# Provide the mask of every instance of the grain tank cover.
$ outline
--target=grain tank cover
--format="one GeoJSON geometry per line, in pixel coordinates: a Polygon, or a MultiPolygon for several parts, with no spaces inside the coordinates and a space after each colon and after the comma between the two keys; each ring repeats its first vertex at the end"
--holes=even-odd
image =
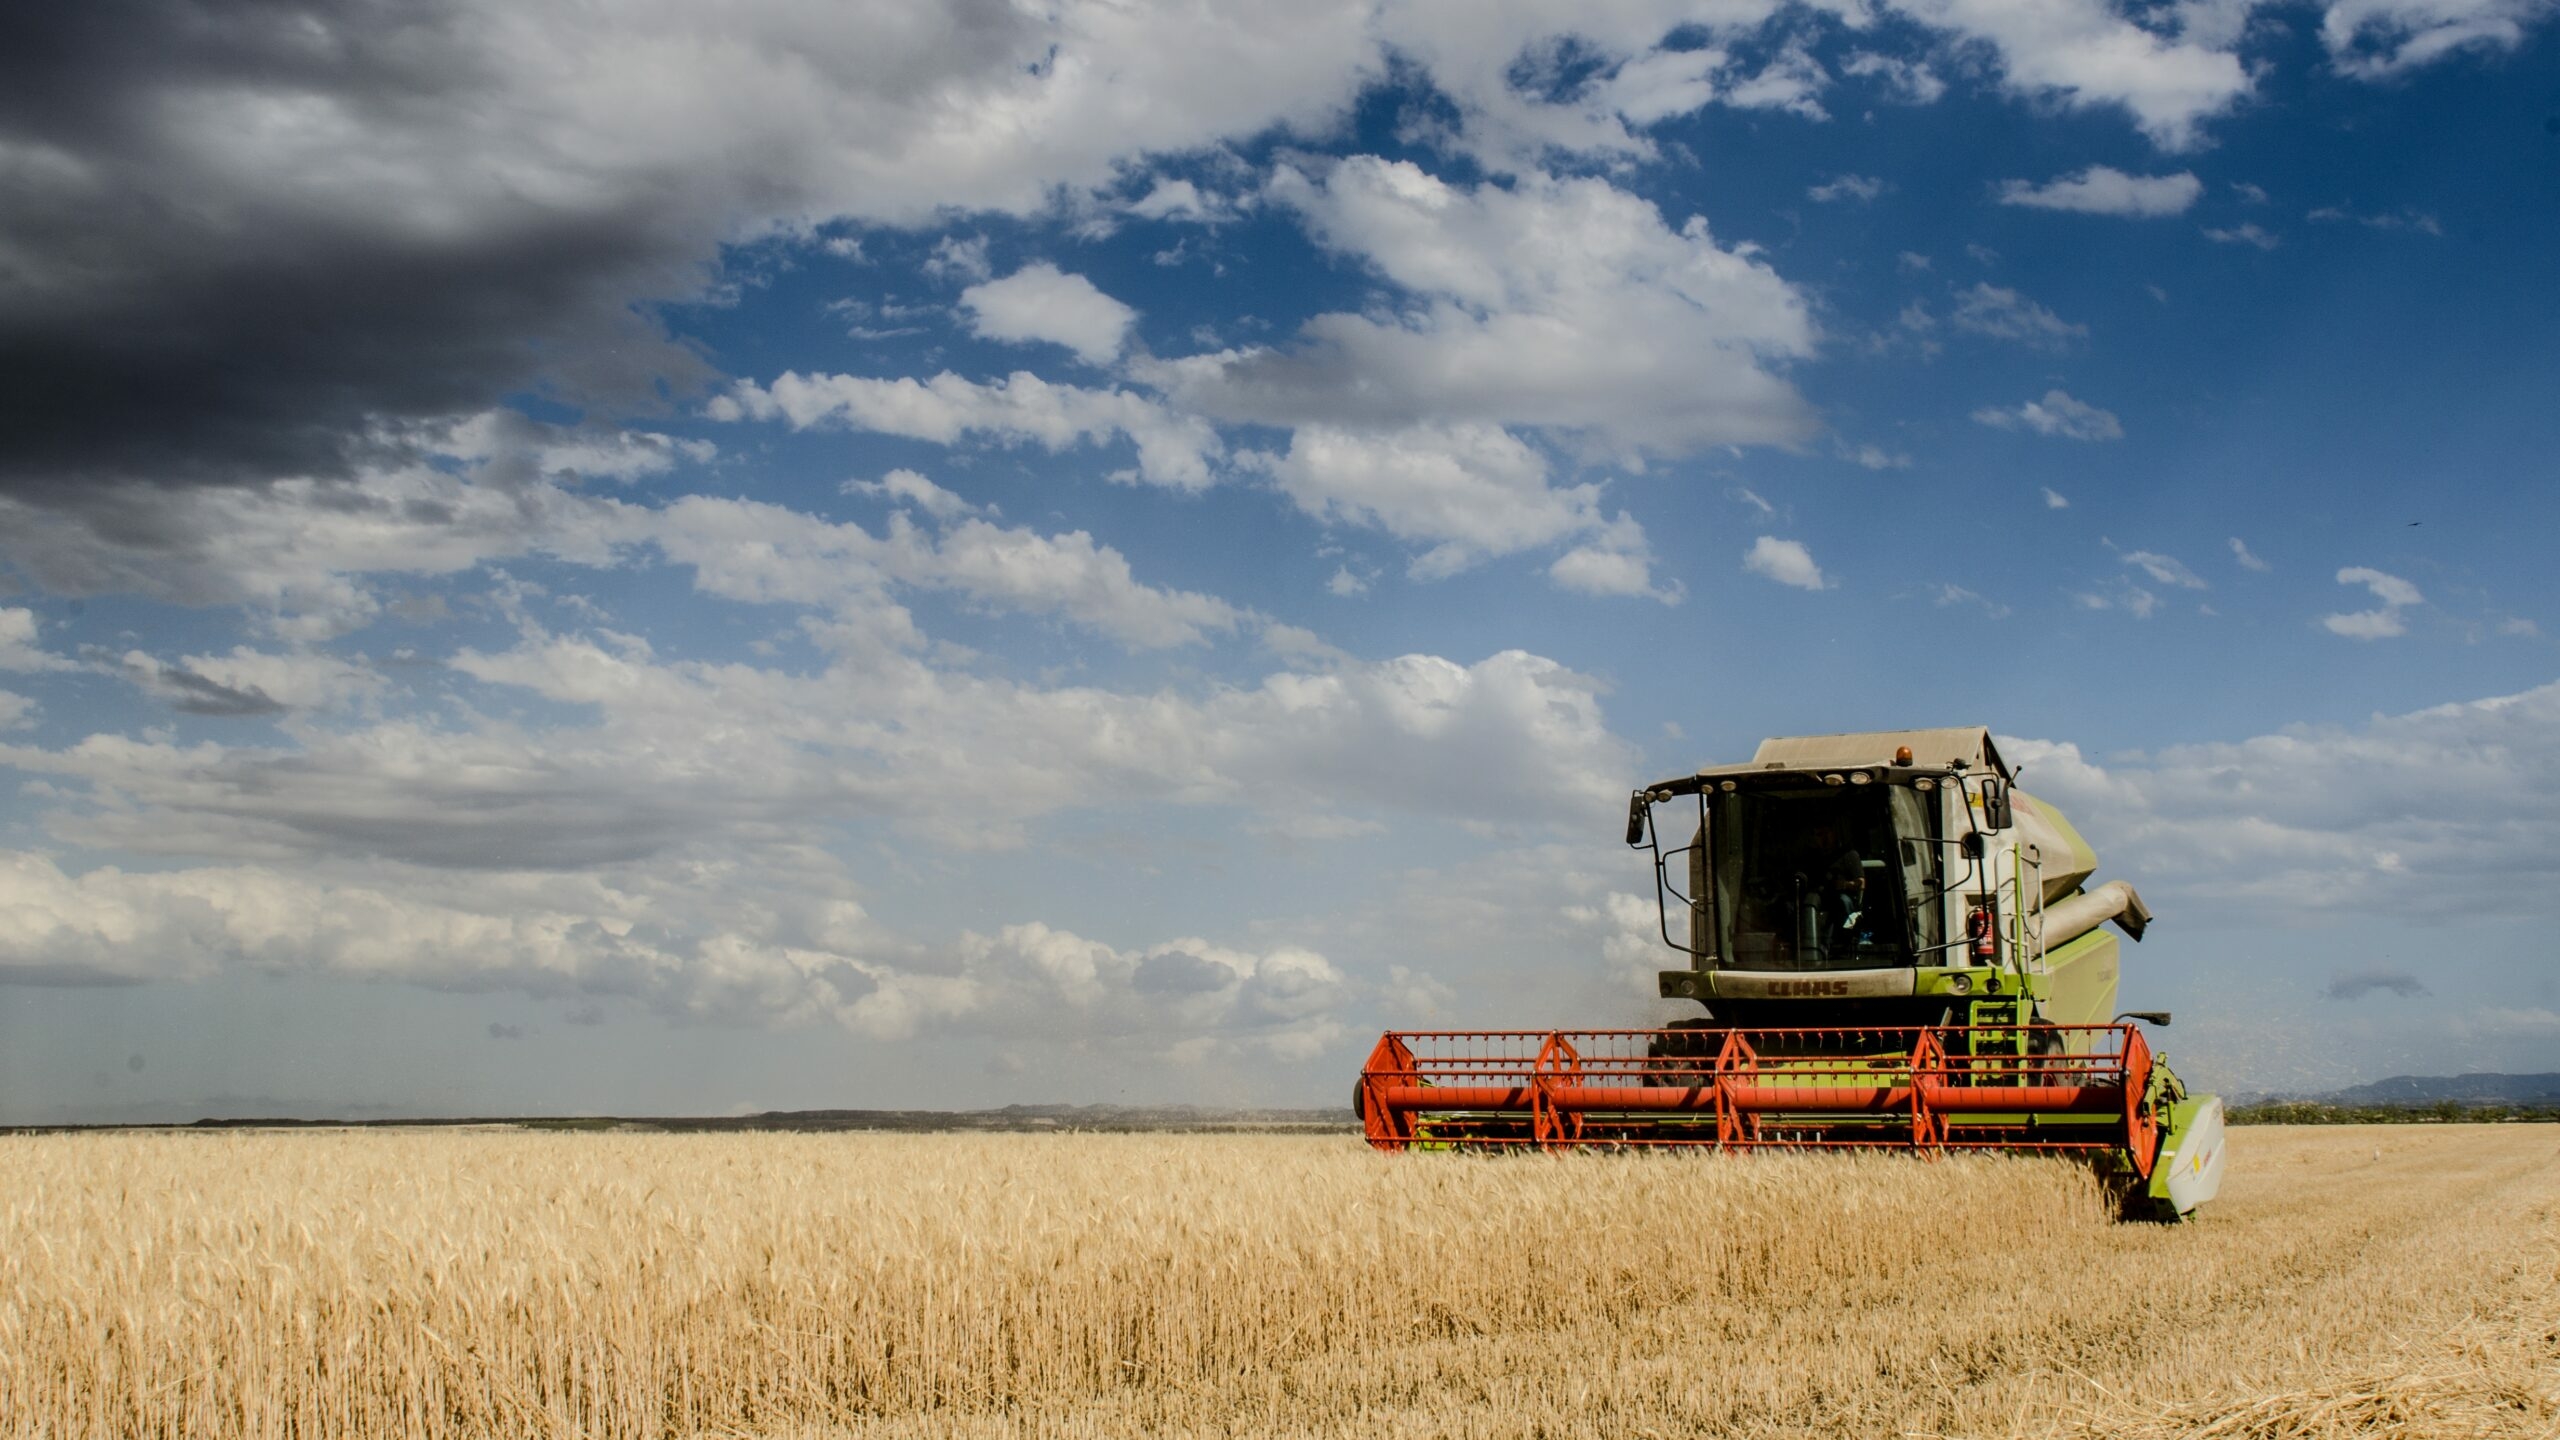
{"type": "Polygon", "coordinates": [[[1933,768],[1960,761],[1970,772],[1988,770],[2007,780],[2011,773],[1999,755],[1986,727],[1975,726],[1764,739],[1753,758],[1754,766],[1805,769],[1891,764],[1898,748],[1908,745],[1915,765],[1933,768]]]}
{"type": "MultiPolygon", "coordinates": [[[[2065,816],[2051,805],[2020,790],[2011,791],[2013,818],[2024,855],[2032,866],[2031,875],[2041,882],[2039,905],[2052,906],[2077,892],[2099,867],[2094,850],[2065,816]]],[[[2139,924],[2128,924],[2127,929],[2139,937],[2139,924]]]]}

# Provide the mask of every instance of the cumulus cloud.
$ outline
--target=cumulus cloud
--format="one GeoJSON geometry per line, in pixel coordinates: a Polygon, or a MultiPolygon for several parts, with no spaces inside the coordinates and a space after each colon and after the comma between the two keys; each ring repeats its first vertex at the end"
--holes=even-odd
{"type": "Polygon", "coordinates": [[[1294,346],[1223,351],[1141,369],[1183,410],[1231,421],[1383,430],[1454,424],[1525,426],[1578,434],[1614,451],[1680,454],[1708,444],[1786,444],[1812,433],[1813,414],[1777,366],[1811,354],[1815,331],[1803,296],[1747,247],[1719,246],[1700,217],[1673,229],[1652,203],[1597,179],[1524,175],[1513,185],[1454,186],[1407,162],[1357,156],[1314,176],[1285,166],[1268,187],[1271,199],[1297,213],[1325,248],[1368,265],[1408,297],[1398,313],[1324,313],[1304,324],[1294,346]]]}
{"type": "Polygon", "coordinates": [[[994,512],[994,507],[976,505],[917,472],[901,468],[889,471],[878,481],[847,480],[842,487],[843,493],[881,499],[915,507],[937,520],[951,520],[966,515],[994,512]]]}
{"type": "Polygon", "coordinates": [[[2333,613],[2323,617],[2322,624],[2329,632],[2352,639],[2371,640],[2396,637],[2406,633],[2405,610],[2423,603],[2423,596],[2411,582],[2368,567],[2346,567],[2337,572],[2336,579],[2340,585],[2359,585],[2368,589],[2378,603],[2375,608],[2356,612],[2333,613]]]}
{"type": "Polygon", "coordinates": [[[1123,206],[1125,212],[1144,219],[1208,224],[1234,218],[1239,211],[1235,199],[1206,192],[1189,179],[1159,176],[1153,179],[1147,192],[1123,206]]]}
{"type": "Polygon", "coordinates": [[[2409,71],[2467,49],[2513,49],[2522,44],[2527,30],[2555,13],[2550,0],[2328,0],[2322,17],[2321,36],[2334,64],[2340,71],[2367,79],[2381,79],[2409,71]]]}
{"type": "Polygon", "coordinates": [[[1684,595],[1684,588],[1677,580],[1656,584],[1653,575],[1654,556],[1642,526],[1622,511],[1583,542],[1557,559],[1549,568],[1550,579],[1563,588],[1591,595],[1652,598],[1665,604],[1677,604],[1684,595]]]}
{"type": "Polygon", "coordinates": [[[1061,616],[1140,649],[1202,644],[1214,632],[1234,632],[1247,616],[1216,597],[1144,585],[1135,578],[1126,557],[1080,530],[1054,536],[966,517],[930,535],[898,513],[881,534],[759,502],[695,496],[677,502],[649,519],[645,534],[668,559],[694,568],[697,586],[706,592],[752,603],[822,605],[857,611],[899,644],[912,637],[910,621],[884,594],[892,585],[955,593],[986,609],[1020,614],[1061,616]]]}
{"type": "Polygon", "coordinates": [[[1895,7],[1916,20],[1986,43],[1997,57],[2004,83],[2017,92],[2083,107],[2121,107],[2155,144],[2169,151],[2192,149],[2203,143],[2203,122],[2224,113],[2251,92],[2251,80],[2235,54],[2189,37],[2170,38],[2134,24],[2105,0],[2064,0],[2029,6],[1999,0],[1901,0],[1895,7]]]}
{"type": "Polygon", "coordinates": [[[2181,746],[2098,762],[2067,743],[2001,737],[2003,755],[2028,768],[2035,793],[2054,799],[2089,835],[2098,836],[2110,872],[2138,876],[2146,894],[2213,902],[2252,916],[2349,922],[2363,917],[2530,917],[2548,921],[2560,899],[2544,881],[2560,858],[2560,683],[2514,694],[2371,718],[2358,726],[2298,726],[2238,741],[2181,746]]]}
{"type": "Polygon", "coordinates": [[[1246,951],[1191,936],[1126,951],[1033,921],[924,945],[887,933],[852,902],[726,904],[663,879],[577,884],[502,871],[460,883],[405,884],[396,867],[376,867],[361,879],[326,879],[237,864],[139,873],[104,866],[74,875],[47,855],[0,850],[0,977],[32,983],[93,984],[199,977],[229,968],[402,980],[450,989],[634,998],[666,1013],[744,1025],[833,1023],[874,1040],[903,1040],[922,1033],[1115,1038],[1161,1047],[1227,1045],[1300,1059],[1336,1040],[1354,987],[1324,955],[1296,945],[1246,951]]]}
{"type": "Polygon", "coordinates": [[[1118,357],[1136,317],[1135,310],[1098,290],[1084,276],[1068,274],[1043,261],[1026,267],[1007,277],[974,285],[963,292],[959,302],[970,314],[972,332],[980,337],[1013,342],[1043,341],[1063,345],[1089,364],[1106,366],[1118,357]]]}
{"type": "Polygon", "coordinates": [[[2010,340],[2038,348],[2059,349],[2088,335],[2087,326],[2070,322],[2013,289],[1980,283],[1958,294],[1952,321],[1960,329],[1998,339],[2010,340]]]}
{"type": "Polygon", "coordinates": [[[1500,427],[1478,424],[1412,427],[1388,432],[1360,432],[1322,425],[1299,426],[1286,453],[1251,457],[1302,511],[1325,521],[1374,527],[1420,548],[1408,570],[1417,579],[1441,579],[1495,557],[1572,540],[1584,541],[1549,569],[1558,585],[1585,593],[1679,598],[1677,587],[1657,588],[1651,578],[1651,554],[1639,524],[1623,513],[1609,520],[1599,506],[1600,485],[1551,485],[1547,457],[1500,427]]]}
{"type": "Polygon", "coordinates": [[[34,672],[77,668],[77,662],[43,649],[40,641],[40,625],[34,612],[23,607],[0,607],[0,671],[34,672]]]}
{"type": "Polygon", "coordinates": [[[706,413],[716,420],[783,420],[796,430],[834,424],[948,445],[979,435],[1000,444],[1035,443],[1054,453],[1082,443],[1100,443],[1124,437],[1135,446],[1136,464],[1125,477],[1182,490],[1199,490],[1215,482],[1212,465],[1224,452],[1213,428],[1201,419],[1175,413],[1151,398],[1120,388],[1095,389],[1049,382],[1026,370],[994,382],[972,382],[946,371],[926,381],[786,372],[764,387],[744,381],[714,400],[706,413]]]}
{"type": "Polygon", "coordinates": [[[2157,176],[2137,176],[2099,164],[2040,185],[2019,178],[2001,183],[1997,194],[2001,204],[2091,214],[2145,218],[2179,214],[2190,208],[2202,193],[2202,182],[2189,171],[2157,176]]]}
{"type": "Polygon", "coordinates": [[[961,847],[1018,844],[1037,818],[1090,804],[1208,804],[1533,823],[1603,814],[1630,757],[1601,721],[1596,683],[1544,658],[1508,651],[1468,666],[1426,655],[1269,675],[1254,686],[1126,692],[1017,683],[944,671],[893,646],[858,650],[811,674],[712,661],[661,661],[637,639],[531,634],[506,651],[461,651],[450,665],[497,696],[540,697],[581,718],[533,729],[500,721],[445,726],[410,718],[293,732],[275,743],[224,745],[95,734],[57,749],[0,745],[0,762],[58,780],[65,801],[48,822],[65,843],[159,855],[223,856],[277,863],[364,857],[459,871],[501,867],[561,872],[690,856],[748,842],[798,854],[835,825],[880,820],[961,847]]]}
{"type": "Polygon", "coordinates": [[[1378,35],[1388,51],[1427,72],[1456,115],[1448,143],[1485,167],[1503,172],[1533,169],[1554,154],[1640,158],[1656,153],[1644,129],[1713,104],[1823,117],[1819,97],[1829,78],[1800,44],[1783,42],[1747,53],[1731,42],[1765,31],[1779,8],[1762,0],[1663,7],[1605,4],[1558,12],[1534,8],[1434,2],[1381,7],[1378,35]]]}
{"type": "Polygon", "coordinates": [[[2084,441],[2109,441],[2121,439],[2124,433],[2119,417],[2110,412],[2078,400],[2060,389],[2052,389],[2040,400],[2026,402],[2013,409],[1988,407],[1974,411],[1972,417],[1978,423],[2000,429],[2023,430],[2040,435],[2084,441]]]}
{"type": "Polygon", "coordinates": [[[1832,583],[1824,574],[1802,542],[1761,535],[1744,556],[1744,570],[1784,585],[1815,591],[1830,588],[1832,583]]]}
{"type": "Polygon", "coordinates": [[[2068,498],[2049,487],[2043,487],[2041,492],[2046,508],[2056,510],[2070,508],[2070,502],[2068,498]]]}
{"type": "Polygon", "coordinates": [[[1368,525],[1429,546],[1410,567],[1417,578],[1442,578],[1488,558],[1554,542],[1597,525],[1598,486],[1551,489],[1545,456],[1496,425],[1428,426],[1375,434],[1311,424],[1296,429],[1287,453],[1259,461],[1301,510],[1319,518],[1368,525]]]}

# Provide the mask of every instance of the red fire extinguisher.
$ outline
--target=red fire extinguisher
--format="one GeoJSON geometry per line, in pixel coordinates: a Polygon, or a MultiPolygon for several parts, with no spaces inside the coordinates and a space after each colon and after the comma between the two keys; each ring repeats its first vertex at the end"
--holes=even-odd
{"type": "Polygon", "coordinates": [[[1977,961],[1987,963],[1996,961],[1998,950],[1997,928],[1995,911],[1990,905],[1975,906],[1968,912],[1967,927],[1970,955],[1977,961]]]}

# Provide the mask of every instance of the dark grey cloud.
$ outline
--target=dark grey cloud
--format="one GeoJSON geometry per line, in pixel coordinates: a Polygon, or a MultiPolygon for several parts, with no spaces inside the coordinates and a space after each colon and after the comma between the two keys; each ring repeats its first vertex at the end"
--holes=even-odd
{"type": "Polygon", "coordinates": [[[162,664],[143,678],[146,686],[174,709],[184,713],[212,717],[255,717],[281,713],[289,708],[256,686],[231,687],[179,666],[162,664]]]}
{"type": "Polygon", "coordinates": [[[2322,997],[2333,1000],[2352,1001],[2377,992],[2385,992],[2404,998],[2415,998],[2430,994],[2428,986],[2411,974],[2382,968],[2337,975],[2325,988],[2322,997]]]}
{"type": "Polygon", "coordinates": [[[338,474],[404,449],[407,429],[525,387],[628,407],[709,373],[701,358],[670,342],[634,300],[687,295],[704,284],[714,216],[640,174],[571,199],[488,184],[484,113],[502,113],[507,97],[461,5],[335,0],[101,0],[99,4],[10,6],[0,17],[0,487],[39,491],[119,479],[179,483],[338,474]],[[346,134],[344,147],[244,133],[261,101],[279,130],[303,123],[346,134]]]}
{"type": "Polygon", "coordinates": [[[527,1032],[524,1026],[493,1021],[488,1024],[487,1032],[492,1040],[519,1040],[525,1037],[527,1032]]]}

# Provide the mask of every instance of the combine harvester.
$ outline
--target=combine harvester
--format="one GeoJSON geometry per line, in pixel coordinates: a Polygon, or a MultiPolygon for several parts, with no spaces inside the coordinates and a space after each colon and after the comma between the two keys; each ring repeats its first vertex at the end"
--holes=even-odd
{"type": "Polygon", "coordinates": [[[1659,975],[1662,997],[1700,1002],[1707,1016],[1652,1030],[1392,1032],[1382,1037],[1363,1071],[1356,1099],[1370,1144],[1385,1149],[1713,1146],[1722,1149],[1974,1149],[2071,1155],[2087,1160],[2116,1187],[2128,1218],[2182,1219],[2216,1194],[2225,1162],[2220,1098],[2190,1095],[2131,1020],[2166,1027],[2167,1013],[2115,1014],[2120,946],[2107,921],[2139,941],[2151,915],[2124,880],[2088,888],[2097,857],[2060,813],[2017,790],[1986,729],[1971,727],[1766,740],[1750,764],[1705,769],[1633,793],[1626,840],[1653,855],[1663,940],[1688,963],[1659,975]]]}

